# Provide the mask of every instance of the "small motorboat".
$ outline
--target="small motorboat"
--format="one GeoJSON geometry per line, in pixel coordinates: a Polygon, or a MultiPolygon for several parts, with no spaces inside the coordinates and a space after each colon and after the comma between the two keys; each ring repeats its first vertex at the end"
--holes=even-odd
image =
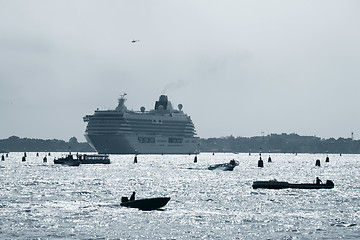
{"type": "Polygon", "coordinates": [[[213,170],[218,169],[225,171],[233,171],[234,168],[239,165],[239,162],[234,160],[232,160],[228,163],[225,163],[212,165],[208,167],[209,170],[213,170]]]}
{"type": "Polygon", "coordinates": [[[70,153],[69,154],[63,157],[56,159],[54,159],[54,164],[66,164],[69,162],[78,162],[82,164],[110,164],[110,160],[108,155],[99,154],[95,155],[79,154],[74,155],[70,153]]]}
{"type": "Polygon", "coordinates": [[[70,166],[79,166],[81,162],[79,158],[74,158],[72,154],[69,154],[64,157],[58,158],[59,159],[54,159],[54,164],[60,164],[70,166]]]}
{"type": "Polygon", "coordinates": [[[120,205],[123,206],[133,208],[137,208],[141,210],[155,210],[159,209],[164,206],[169,202],[170,198],[171,197],[165,197],[151,198],[141,199],[129,201],[127,197],[123,197],[120,205]]]}
{"type": "Polygon", "coordinates": [[[327,180],[325,184],[319,183],[300,183],[298,184],[294,183],[290,183],[282,181],[272,180],[268,180],[270,181],[254,181],[252,187],[255,189],[259,188],[274,189],[292,188],[305,189],[329,189],[334,188],[334,184],[332,180],[327,180]]]}

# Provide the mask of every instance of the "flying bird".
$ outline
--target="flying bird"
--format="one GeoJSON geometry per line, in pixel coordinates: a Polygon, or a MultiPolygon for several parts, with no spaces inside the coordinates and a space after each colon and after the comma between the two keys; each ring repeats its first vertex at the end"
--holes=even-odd
{"type": "Polygon", "coordinates": [[[141,41],[139,40],[132,40],[132,43],[135,43],[141,41]]]}

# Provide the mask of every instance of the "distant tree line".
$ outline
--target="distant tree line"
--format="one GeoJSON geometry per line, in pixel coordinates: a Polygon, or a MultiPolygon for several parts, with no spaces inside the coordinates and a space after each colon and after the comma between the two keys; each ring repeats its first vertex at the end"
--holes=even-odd
{"type": "Polygon", "coordinates": [[[68,142],[61,140],[52,139],[52,140],[33,139],[27,138],[20,138],[16,136],[12,136],[7,139],[0,139],[0,151],[9,152],[63,152],[67,151],[80,152],[91,152],[95,150],[87,143],[79,143],[75,137],[70,138],[68,142]]]}
{"type": "Polygon", "coordinates": [[[340,138],[336,139],[332,138],[328,139],[324,139],[314,136],[300,136],[294,133],[290,134],[282,133],[284,134],[272,134],[265,136],[259,136],[246,138],[246,137],[236,137],[231,136],[220,138],[214,138],[202,139],[200,140],[201,146],[201,152],[257,152],[261,151],[263,152],[296,153],[352,153],[356,154],[360,153],[360,140],[354,140],[350,138],[340,138]]]}
{"type": "MultiPolygon", "coordinates": [[[[350,138],[324,139],[314,136],[300,136],[294,133],[290,134],[271,134],[266,136],[244,137],[234,137],[232,136],[217,138],[200,139],[200,152],[266,152],[277,153],[275,152],[284,153],[349,153],[360,154],[360,140],[354,140],[350,138]]],[[[24,138],[20,138],[16,136],[12,136],[7,139],[0,140],[0,151],[11,152],[63,152],[67,151],[78,152],[89,152],[96,151],[86,142],[78,142],[75,137],[70,138],[68,142],[61,140],[48,140],[24,138]]]]}

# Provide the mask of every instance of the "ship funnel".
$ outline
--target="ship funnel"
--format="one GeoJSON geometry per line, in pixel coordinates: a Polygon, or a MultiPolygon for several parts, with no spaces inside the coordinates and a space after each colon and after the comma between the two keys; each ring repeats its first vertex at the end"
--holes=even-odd
{"type": "Polygon", "coordinates": [[[162,95],[160,96],[158,101],[156,101],[155,106],[155,110],[167,110],[168,108],[168,97],[166,95],[162,95]],[[162,106],[161,108],[159,107],[162,106]]]}
{"type": "Polygon", "coordinates": [[[159,101],[162,102],[167,102],[168,101],[168,97],[166,95],[162,95],[159,97],[159,101]]]}

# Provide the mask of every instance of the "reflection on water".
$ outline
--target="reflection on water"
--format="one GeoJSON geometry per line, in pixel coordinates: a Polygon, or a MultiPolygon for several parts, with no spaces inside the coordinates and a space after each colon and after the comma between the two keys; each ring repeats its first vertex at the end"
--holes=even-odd
{"type": "Polygon", "coordinates": [[[191,239],[326,239],[356,239],[360,238],[359,216],[360,204],[359,165],[360,155],[329,155],[331,162],[325,163],[326,154],[271,154],[272,162],[264,161],[264,168],[257,168],[258,155],[200,153],[195,164],[193,155],[138,155],[138,163],[134,164],[132,155],[110,155],[111,165],[81,165],[77,167],[53,165],[53,157],[59,157],[62,153],[53,153],[46,164],[34,153],[28,153],[26,162],[20,161],[24,153],[10,153],[8,158],[0,163],[1,194],[0,199],[0,239],[55,239],[191,239]],[[291,182],[313,182],[317,176],[324,181],[332,179],[336,188],[315,190],[293,189],[271,190],[261,189],[253,190],[251,186],[253,181],[274,179],[291,182]],[[168,196],[172,198],[162,211],[142,211],[120,207],[121,196],[130,196],[133,190],[138,198],[168,196]],[[209,165],[228,162],[233,158],[241,163],[232,171],[208,170],[209,165]],[[321,159],[321,167],[315,167],[315,159],[321,159]]]}

